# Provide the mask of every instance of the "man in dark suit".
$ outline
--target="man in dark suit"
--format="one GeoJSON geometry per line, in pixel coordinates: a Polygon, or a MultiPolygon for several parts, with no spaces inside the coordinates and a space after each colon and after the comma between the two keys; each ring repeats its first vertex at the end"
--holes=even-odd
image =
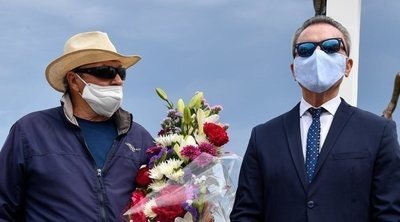
{"type": "Polygon", "coordinates": [[[293,55],[294,59],[291,70],[302,91],[302,99],[292,110],[253,129],[247,150],[242,164],[234,207],[230,216],[232,222],[247,222],[251,221],[280,222],[355,222],[381,221],[389,222],[400,221],[400,155],[395,123],[391,121],[349,105],[337,95],[344,76],[348,76],[354,62],[349,58],[351,42],[348,31],[340,23],[326,16],[317,16],[308,20],[295,33],[293,41],[293,55]]]}

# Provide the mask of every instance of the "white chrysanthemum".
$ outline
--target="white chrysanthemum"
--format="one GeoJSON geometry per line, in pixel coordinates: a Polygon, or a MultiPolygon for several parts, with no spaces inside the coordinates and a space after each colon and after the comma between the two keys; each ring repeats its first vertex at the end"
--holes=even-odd
{"type": "Polygon", "coordinates": [[[144,211],[143,211],[146,216],[147,217],[152,218],[154,218],[158,215],[152,211],[152,207],[157,205],[156,204],[156,203],[154,199],[152,199],[150,200],[145,204],[144,211]]]}
{"type": "Polygon", "coordinates": [[[181,169],[178,170],[167,176],[170,179],[175,181],[179,181],[183,178],[184,174],[184,171],[181,169]]]}
{"type": "Polygon", "coordinates": [[[171,159],[166,162],[164,162],[159,165],[160,171],[162,174],[169,178],[176,170],[180,169],[181,166],[183,162],[182,160],[175,159],[171,159]]]}
{"type": "Polygon", "coordinates": [[[151,169],[149,170],[150,174],[149,177],[153,179],[158,180],[162,179],[164,175],[169,178],[172,174],[176,171],[180,169],[183,162],[182,160],[174,159],[170,159],[165,162],[161,162],[161,163],[155,166],[151,169]]]}
{"type": "Polygon", "coordinates": [[[156,192],[159,192],[160,191],[167,186],[167,184],[164,180],[161,180],[154,182],[149,185],[149,188],[156,192]]]}
{"type": "Polygon", "coordinates": [[[160,171],[163,175],[171,175],[169,174],[173,173],[174,169],[172,165],[168,163],[170,162],[168,161],[166,162],[162,162],[158,167],[160,171]]]}
{"type": "Polygon", "coordinates": [[[158,180],[162,179],[164,174],[162,173],[161,169],[160,165],[161,167],[161,165],[162,164],[158,165],[149,170],[150,175],[148,176],[153,179],[158,180]]]}
{"type": "Polygon", "coordinates": [[[180,141],[182,137],[181,135],[175,134],[169,134],[171,135],[160,136],[156,138],[155,139],[156,143],[157,143],[165,147],[170,146],[174,143],[180,141]]]}
{"type": "Polygon", "coordinates": [[[182,160],[175,159],[171,159],[167,161],[168,165],[174,169],[176,169],[180,168],[183,162],[182,160]]]}

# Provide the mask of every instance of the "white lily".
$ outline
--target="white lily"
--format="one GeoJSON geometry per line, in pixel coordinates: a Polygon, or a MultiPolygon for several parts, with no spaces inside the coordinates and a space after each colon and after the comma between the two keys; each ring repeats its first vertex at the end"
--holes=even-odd
{"type": "Polygon", "coordinates": [[[201,134],[197,134],[193,135],[195,136],[195,139],[197,142],[199,144],[203,142],[208,142],[208,141],[205,134],[203,133],[201,134]]]}
{"type": "Polygon", "coordinates": [[[203,134],[204,133],[203,131],[203,127],[205,120],[205,113],[202,109],[198,109],[196,114],[198,126],[198,130],[199,134],[203,134]]]}
{"type": "Polygon", "coordinates": [[[219,119],[219,115],[218,114],[215,114],[211,115],[207,117],[206,116],[205,122],[213,123],[217,123],[219,119]]]}
{"type": "Polygon", "coordinates": [[[177,102],[177,109],[179,112],[183,114],[185,106],[183,99],[180,98],[177,102]]]}
{"type": "MultiPolygon", "coordinates": [[[[179,144],[175,144],[173,148],[173,149],[180,159],[184,159],[185,158],[181,155],[181,151],[183,148],[184,147],[179,145],[180,143],[179,141],[179,144]]],[[[182,138],[181,140],[183,140],[182,138]]]]}
{"type": "Polygon", "coordinates": [[[189,136],[191,135],[187,136],[184,138],[182,138],[179,142],[181,148],[182,146],[182,148],[189,145],[197,146],[195,139],[194,140],[193,136],[189,136]]]}
{"type": "Polygon", "coordinates": [[[189,103],[188,107],[193,108],[199,108],[201,106],[201,102],[202,102],[204,96],[203,93],[204,92],[198,91],[192,98],[189,103]]]}

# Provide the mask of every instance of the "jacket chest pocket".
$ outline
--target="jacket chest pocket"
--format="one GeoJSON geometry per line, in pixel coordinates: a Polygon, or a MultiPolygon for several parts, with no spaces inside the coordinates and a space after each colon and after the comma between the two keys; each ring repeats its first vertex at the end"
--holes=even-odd
{"type": "Polygon", "coordinates": [[[337,160],[346,160],[350,159],[351,160],[362,159],[366,159],[370,157],[370,153],[367,151],[363,151],[359,152],[349,152],[333,153],[332,155],[332,159],[337,160]]]}
{"type": "Polygon", "coordinates": [[[356,152],[348,152],[332,153],[328,161],[330,174],[332,176],[332,180],[338,180],[336,181],[339,185],[344,183],[351,186],[350,189],[354,191],[361,185],[366,183],[368,184],[372,175],[373,168],[373,164],[372,155],[367,151],[360,151],[356,152]]]}

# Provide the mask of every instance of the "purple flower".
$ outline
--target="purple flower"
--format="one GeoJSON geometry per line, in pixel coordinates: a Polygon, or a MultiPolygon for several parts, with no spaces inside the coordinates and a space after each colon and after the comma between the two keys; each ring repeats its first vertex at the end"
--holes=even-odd
{"type": "Polygon", "coordinates": [[[162,147],[158,154],[152,156],[149,161],[149,168],[153,168],[154,167],[154,163],[160,159],[167,151],[167,148],[163,147],[162,147]]]}
{"type": "Polygon", "coordinates": [[[216,145],[215,147],[213,144],[206,142],[201,142],[203,143],[199,144],[199,147],[198,147],[201,152],[206,153],[207,153],[213,156],[217,156],[218,152],[217,151],[216,145]]]}
{"type": "Polygon", "coordinates": [[[199,167],[203,168],[207,166],[213,162],[215,158],[211,155],[207,153],[201,153],[197,158],[193,160],[193,164],[194,163],[199,167]]]}
{"type": "Polygon", "coordinates": [[[155,146],[148,148],[146,151],[147,155],[150,157],[156,155],[158,155],[162,148],[161,146],[155,146]]]}
{"type": "Polygon", "coordinates": [[[167,156],[171,156],[175,151],[172,149],[167,149],[167,156]]]}
{"type": "Polygon", "coordinates": [[[211,107],[210,106],[211,112],[212,113],[213,113],[217,114],[224,109],[223,108],[221,105],[216,105],[211,107]]]}
{"type": "Polygon", "coordinates": [[[183,203],[182,207],[188,212],[192,215],[193,221],[196,222],[198,221],[198,213],[196,208],[191,205],[187,203],[183,203]]]}
{"type": "Polygon", "coordinates": [[[178,112],[174,109],[169,109],[168,112],[167,116],[172,117],[170,116],[175,116],[175,113],[178,112]]]}
{"type": "Polygon", "coordinates": [[[186,188],[185,192],[186,192],[187,199],[193,200],[198,198],[198,196],[200,192],[198,186],[192,185],[188,185],[186,188]]]}
{"type": "Polygon", "coordinates": [[[201,153],[199,149],[196,147],[192,145],[190,145],[183,147],[183,149],[181,151],[181,155],[189,159],[189,160],[193,160],[201,153]]]}

